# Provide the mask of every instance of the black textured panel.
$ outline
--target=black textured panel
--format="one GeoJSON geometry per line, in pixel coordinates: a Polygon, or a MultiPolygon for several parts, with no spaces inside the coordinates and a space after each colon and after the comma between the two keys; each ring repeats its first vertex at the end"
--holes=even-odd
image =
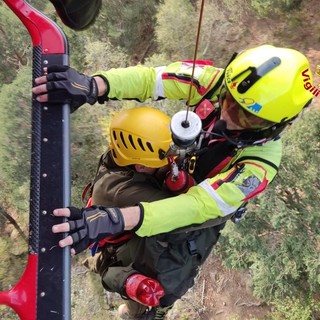
{"type": "MultiPolygon", "coordinates": [[[[65,269],[66,252],[58,246],[58,241],[62,239],[62,235],[53,234],[51,229],[54,224],[63,222],[63,218],[57,218],[52,215],[52,212],[55,208],[64,207],[68,201],[70,190],[66,190],[66,185],[65,181],[69,175],[68,154],[66,158],[66,146],[69,142],[69,134],[67,130],[69,127],[69,111],[68,106],[59,104],[55,105],[41,104],[39,109],[41,110],[40,159],[39,185],[40,195],[40,201],[38,211],[39,230],[38,251],[38,275],[37,320],[57,320],[64,319],[64,303],[71,297],[65,297],[65,291],[66,273],[70,271],[65,269]]],[[[67,56],[63,55],[42,55],[42,66],[59,65],[68,64],[67,56]]],[[[39,139],[38,135],[34,139],[39,139]]]]}
{"type": "MultiPolygon", "coordinates": [[[[41,166],[40,162],[41,146],[41,105],[34,98],[32,101],[32,134],[31,157],[31,166],[30,189],[30,212],[29,239],[29,253],[38,253],[39,231],[39,219],[40,197],[40,171],[41,166]]],[[[41,75],[42,48],[39,46],[37,47],[33,47],[33,77],[32,82],[37,77],[41,75]]]]}

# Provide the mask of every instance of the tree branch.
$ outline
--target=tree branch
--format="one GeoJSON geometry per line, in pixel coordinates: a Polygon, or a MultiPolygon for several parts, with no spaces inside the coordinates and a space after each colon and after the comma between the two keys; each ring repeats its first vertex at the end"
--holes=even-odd
{"type": "Polygon", "coordinates": [[[24,240],[28,245],[28,238],[20,227],[16,220],[9,214],[8,214],[2,206],[0,206],[0,214],[1,214],[15,227],[19,234],[24,240]]]}

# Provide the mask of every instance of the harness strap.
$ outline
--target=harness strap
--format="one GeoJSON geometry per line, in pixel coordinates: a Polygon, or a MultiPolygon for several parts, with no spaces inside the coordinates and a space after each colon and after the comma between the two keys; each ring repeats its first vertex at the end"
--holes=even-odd
{"type": "Polygon", "coordinates": [[[176,234],[189,232],[204,229],[209,228],[220,225],[224,223],[233,218],[237,211],[222,217],[218,217],[214,219],[207,220],[207,221],[201,224],[194,224],[189,226],[178,228],[172,231],[171,232],[171,233],[176,234]]]}
{"type": "Polygon", "coordinates": [[[207,99],[210,100],[217,89],[221,87],[223,80],[224,82],[225,75],[225,71],[230,63],[235,59],[238,54],[236,51],[231,57],[226,66],[221,76],[218,81],[212,89],[205,95],[203,99],[207,99]]]}
{"type": "MultiPolygon", "coordinates": [[[[223,217],[218,217],[214,219],[211,219],[207,221],[202,224],[198,224],[192,225],[185,227],[179,228],[171,232],[174,233],[182,233],[187,232],[213,227],[224,223],[229,220],[240,220],[237,216],[237,214],[241,212],[242,216],[243,214],[243,208],[246,206],[247,202],[245,202],[238,210],[230,214],[223,217]]],[[[278,172],[279,168],[275,164],[270,161],[266,160],[266,159],[255,156],[245,156],[236,160],[232,165],[233,166],[244,160],[254,160],[265,163],[273,168],[278,172]]]]}
{"type": "Polygon", "coordinates": [[[83,203],[86,204],[87,202],[87,198],[91,197],[94,185],[105,173],[106,172],[101,172],[99,173],[100,168],[106,158],[108,154],[108,150],[107,152],[103,153],[100,157],[96,171],[94,179],[85,186],[81,197],[83,203]]]}
{"type": "Polygon", "coordinates": [[[219,79],[212,89],[209,90],[202,99],[202,100],[206,99],[210,100],[214,94],[221,86],[224,79],[225,70],[224,72],[223,70],[223,72],[219,79]]]}
{"type": "Polygon", "coordinates": [[[241,157],[235,161],[232,165],[232,166],[239,163],[240,162],[246,160],[254,160],[265,163],[273,168],[278,172],[279,168],[279,167],[272,162],[263,158],[262,158],[255,156],[243,156],[245,157],[241,157]]]}

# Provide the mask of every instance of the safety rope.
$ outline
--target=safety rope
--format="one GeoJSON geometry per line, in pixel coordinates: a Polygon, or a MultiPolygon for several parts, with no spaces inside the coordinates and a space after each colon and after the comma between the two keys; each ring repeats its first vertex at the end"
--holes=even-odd
{"type": "Polygon", "coordinates": [[[203,12],[204,6],[204,0],[202,0],[201,3],[200,13],[198,23],[197,35],[196,39],[196,43],[194,53],[192,70],[191,81],[190,83],[188,96],[187,103],[187,107],[186,118],[184,122],[187,128],[188,125],[188,114],[190,107],[190,103],[192,87],[194,82],[194,76],[195,68],[197,57],[199,43],[201,27],[202,23],[203,12]]]}

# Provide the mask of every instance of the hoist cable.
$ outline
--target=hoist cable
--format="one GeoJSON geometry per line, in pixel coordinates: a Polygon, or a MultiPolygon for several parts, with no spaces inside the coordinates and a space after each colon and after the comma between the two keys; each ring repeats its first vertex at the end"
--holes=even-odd
{"type": "Polygon", "coordinates": [[[187,103],[187,109],[185,121],[184,120],[183,126],[188,127],[189,125],[188,118],[188,114],[190,107],[190,105],[191,93],[194,81],[194,75],[198,49],[200,36],[200,32],[202,23],[203,12],[204,6],[204,0],[202,0],[201,3],[200,13],[198,23],[197,35],[196,39],[196,43],[194,53],[192,70],[191,81],[190,83],[188,96],[187,103]]]}

